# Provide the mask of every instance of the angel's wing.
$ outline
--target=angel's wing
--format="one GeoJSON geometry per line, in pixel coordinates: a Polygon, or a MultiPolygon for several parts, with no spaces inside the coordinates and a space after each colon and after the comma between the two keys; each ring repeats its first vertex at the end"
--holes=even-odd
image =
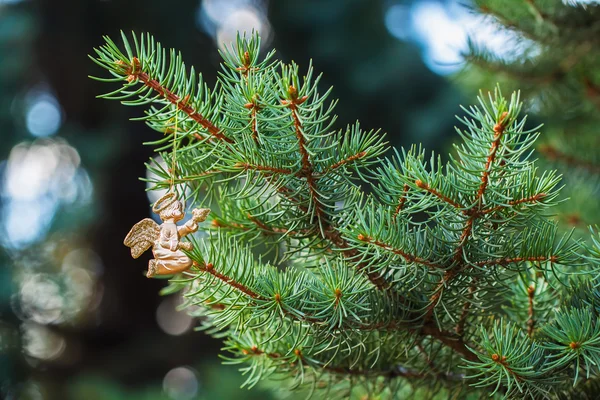
{"type": "Polygon", "coordinates": [[[144,252],[153,245],[158,238],[160,233],[159,225],[150,218],[146,218],[134,225],[124,240],[125,245],[131,248],[131,253],[133,258],[137,258],[144,252]]]}

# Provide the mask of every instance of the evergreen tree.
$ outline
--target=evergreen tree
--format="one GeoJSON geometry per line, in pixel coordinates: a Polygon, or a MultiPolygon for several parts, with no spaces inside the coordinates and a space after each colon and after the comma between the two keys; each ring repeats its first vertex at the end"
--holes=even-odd
{"type": "MultiPolygon", "coordinates": [[[[600,114],[598,110],[600,106],[600,57],[600,45],[596,39],[600,20],[600,6],[597,2],[569,1],[560,2],[540,0],[521,2],[511,2],[496,0],[476,0],[474,10],[486,17],[488,22],[496,24],[499,30],[507,32],[514,37],[517,50],[508,55],[500,56],[492,50],[473,44],[467,55],[468,65],[463,74],[464,82],[477,87],[488,87],[500,81],[503,87],[521,88],[529,99],[527,106],[532,113],[545,121],[544,133],[536,146],[543,165],[558,169],[562,176],[562,182],[565,186],[560,196],[568,201],[561,202],[554,212],[563,230],[573,229],[576,235],[585,239],[591,224],[597,232],[600,216],[600,139],[597,130],[600,114]]],[[[576,386],[562,394],[565,398],[596,398],[600,381],[596,378],[576,386]]]]}
{"type": "Polygon", "coordinates": [[[144,120],[163,136],[151,143],[165,162],[147,164],[156,177],[152,190],[169,189],[194,206],[210,204],[214,209],[203,234],[191,237],[193,268],[172,278],[164,293],[183,291],[190,314],[200,317],[201,329],[225,341],[226,362],[238,365],[247,375],[248,387],[268,377],[290,380],[289,387],[317,392],[318,397],[404,398],[408,396],[494,396],[500,398],[554,398],[593,386],[600,359],[599,291],[594,288],[596,267],[600,259],[600,237],[594,236],[589,246],[560,231],[552,215],[559,200],[560,177],[554,170],[540,170],[531,152],[539,133],[526,127],[518,92],[505,99],[499,90],[479,96],[479,106],[464,108],[463,129],[456,129],[461,139],[448,163],[416,146],[383,158],[386,147],[382,133],[362,130],[358,123],[341,130],[333,129],[335,102],[317,91],[318,78],[310,67],[302,77],[296,64],[277,63],[272,52],[261,58],[259,37],[241,38],[223,54],[223,68],[215,89],[209,89],[192,69],[188,70],[177,52],[165,49],[148,34],[130,39],[123,35],[121,48],[108,37],[92,59],[112,74],[111,78],[97,78],[122,85],[102,97],[121,100],[126,105],[148,105],[144,120]],[[373,193],[366,193],[360,185],[372,183],[373,193]]]}
{"type": "Polygon", "coordinates": [[[469,62],[462,74],[464,83],[478,89],[482,87],[493,87],[498,81],[506,88],[520,88],[528,99],[527,108],[545,123],[544,134],[536,146],[546,166],[557,168],[563,174],[566,187],[561,197],[572,199],[560,205],[555,211],[564,229],[576,228],[577,234],[586,235],[589,225],[600,223],[600,138],[597,127],[600,120],[600,44],[597,39],[600,22],[600,3],[584,4],[577,1],[565,1],[533,0],[518,2],[499,0],[476,0],[475,11],[485,17],[487,22],[495,24],[499,31],[507,32],[515,40],[506,44],[515,48],[501,55],[481,45],[472,44],[466,58],[469,62]]]}

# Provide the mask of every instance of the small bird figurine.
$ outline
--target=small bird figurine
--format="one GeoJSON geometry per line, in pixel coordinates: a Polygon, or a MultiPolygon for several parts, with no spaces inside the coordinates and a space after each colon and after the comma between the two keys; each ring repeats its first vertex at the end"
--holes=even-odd
{"type": "Polygon", "coordinates": [[[208,208],[194,209],[192,219],[180,227],[175,224],[184,218],[183,206],[174,193],[168,193],[155,202],[152,209],[160,217],[163,222],[160,226],[150,218],[146,218],[134,225],[124,240],[124,244],[131,248],[132,257],[137,258],[151,246],[154,258],[149,261],[147,276],[149,278],[156,275],[169,275],[187,270],[192,266],[193,262],[182,250],[192,251],[192,242],[181,242],[181,238],[198,230],[198,223],[205,221],[210,211],[208,208]]]}

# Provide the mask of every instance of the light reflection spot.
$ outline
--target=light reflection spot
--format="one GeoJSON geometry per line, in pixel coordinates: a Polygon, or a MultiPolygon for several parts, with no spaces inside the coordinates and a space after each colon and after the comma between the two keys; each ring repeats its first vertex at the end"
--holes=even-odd
{"type": "Polygon", "coordinates": [[[190,367],[178,367],[169,371],[165,376],[163,380],[163,390],[169,397],[175,400],[187,400],[195,398],[198,392],[199,384],[196,374],[190,367]]]}

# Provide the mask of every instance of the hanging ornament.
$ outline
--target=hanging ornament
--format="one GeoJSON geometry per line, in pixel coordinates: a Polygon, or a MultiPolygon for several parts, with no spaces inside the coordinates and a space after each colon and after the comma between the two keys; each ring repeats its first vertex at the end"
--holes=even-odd
{"type": "Polygon", "coordinates": [[[124,240],[124,244],[131,248],[132,258],[137,258],[151,246],[154,258],[149,261],[147,276],[149,278],[156,275],[169,275],[188,270],[194,263],[183,251],[192,251],[192,243],[180,241],[183,237],[198,230],[198,223],[205,221],[210,211],[208,208],[194,209],[192,218],[182,226],[177,226],[177,222],[184,218],[183,204],[177,198],[174,192],[176,171],[176,167],[178,120],[178,113],[176,113],[173,134],[172,165],[170,172],[171,176],[170,188],[169,192],[156,201],[151,209],[157,214],[163,222],[160,226],[150,218],[146,218],[134,225],[124,240]]]}
{"type": "Polygon", "coordinates": [[[177,222],[184,218],[183,205],[171,191],[156,201],[152,208],[153,212],[159,215],[163,222],[160,226],[150,218],[146,218],[134,225],[124,240],[124,244],[131,248],[132,257],[137,258],[151,246],[154,258],[149,261],[147,276],[149,278],[156,275],[169,275],[187,270],[192,266],[193,261],[181,250],[192,251],[192,243],[180,241],[183,237],[198,230],[198,223],[205,221],[211,209],[194,209],[192,218],[182,226],[177,226],[177,222]]]}

